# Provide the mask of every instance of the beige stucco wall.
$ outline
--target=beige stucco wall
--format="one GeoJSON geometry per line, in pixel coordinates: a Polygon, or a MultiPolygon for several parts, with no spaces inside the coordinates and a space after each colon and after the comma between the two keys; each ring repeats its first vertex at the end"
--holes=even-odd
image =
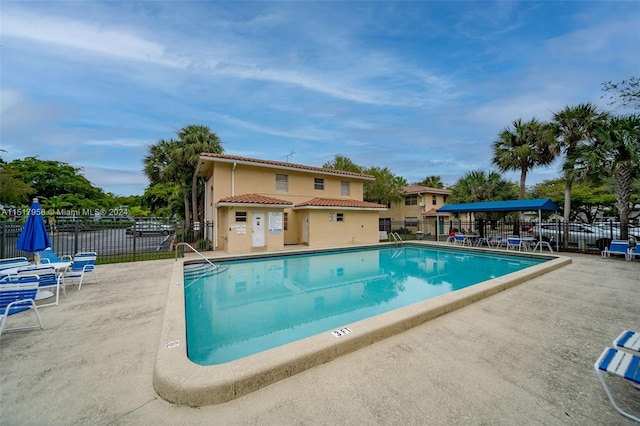
{"type": "Polygon", "coordinates": [[[233,164],[215,162],[213,169],[213,202],[222,198],[236,195],[254,193],[293,202],[297,204],[317,197],[324,198],[338,198],[363,200],[363,181],[359,179],[353,179],[346,177],[309,173],[303,173],[291,170],[284,170],[238,164],[233,172],[233,164]],[[275,177],[277,173],[288,174],[288,192],[276,191],[276,182],[275,177]],[[350,195],[345,197],[341,195],[341,181],[349,181],[350,195]],[[324,178],[325,187],[323,191],[314,189],[314,178],[324,178]]]}
{"type": "Polygon", "coordinates": [[[218,227],[219,245],[218,249],[223,250],[231,254],[246,254],[254,252],[263,251],[282,250],[284,247],[284,232],[273,233],[269,231],[269,212],[282,212],[283,209],[243,207],[221,207],[219,211],[220,226],[218,227]],[[253,215],[257,213],[263,213],[264,219],[264,245],[259,247],[253,247],[252,240],[253,215]],[[243,211],[247,212],[247,222],[236,222],[235,211],[243,211]]]}
{"type": "Polygon", "coordinates": [[[363,200],[364,181],[360,179],[326,174],[241,164],[234,165],[226,162],[212,162],[207,183],[208,193],[206,219],[218,224],[216,228],[216,249],[236,254],[247,253],[263,250],[280,250],[286,245],[303,244],[303,214],[310,212],[309,247],[322,247],[374,243],[379,241],[378,223],[379,211],[307,209],[303,210],[288,208],[277,210],[287,214],[287,229],[277,234],[270,234],[266,228],[265,247],[261,248],[252,247],[251,229],[253,212],[262,211],[268,217],[269,209],[257,207],[226,207],[216,208],[216,203],[223,198],[248,194],[257,194],[291,202],[295,205],[316,198],[322,198],[363,200]],[[276,191],[276,173],[286,174],[288,178],[288,191],[276,191]],[[235,223],[235,211],[247,211],[247,222],[239,224],[235,223]],[[314,186],[314,178],[324,179],[324,190],[316,190],[314,186]],[[349,196],[342,196],[342,181],[349,181],[349,196]],[[335,218],[337,213],[344,213],[345,222],[337,222],[335,218]],[[242,229],[236,225],[245,225],[245,233],[237,232],[242,229]],[[334,222],[329,222],[329,214],[334,214],[334,222]]]}
{"type": "MultiPolygon", "coordinates": [[[[322,210],[309,209],[304,211],[309,214],[309,247],[326,247],[356,244],[367,244],[379,242],[379,234],[378,211],[368,211],[332,209],[322,210]],[[335,221],[337,213],[344,213],[344,222],[335,221]],[[330,215],[333,215],[333,221],[330,220],[330,215]]],[[[302,227],[304,226],[303,221],[299,220],[299,229],[300,235],[304,234],[302,227]]]]}
{"type": "Polygon", "coordinates": [[[383,213],[382,212],[380,217],[389,218],[393,221],[399,221],[404,220],[405,217],[418,217],[419,221],[422,217],[422,212],[433,209],[437,209],[445,205],[444,199],[445,195],[426,193],[417,196],[418,200],[418,204],[417,205],[405,205],[405,201],[404,199],[396,203],[392,203],[390,209],[383,213]],[[434,206],[432,199],[432,195],[436,195],[436,203],[434,206]],[[424,206],[418,205],[424,202],[424,206]]]}

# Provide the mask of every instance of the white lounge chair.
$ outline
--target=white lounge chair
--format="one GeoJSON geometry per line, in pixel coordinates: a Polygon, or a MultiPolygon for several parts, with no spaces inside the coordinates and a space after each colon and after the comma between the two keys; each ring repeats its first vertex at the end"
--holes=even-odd
{"type": "Polygon", "coordinates": [[[640,333],[635,332],[630,330],[624,330],[613,342],[614,347],[627,350],[636,352],[640,354],[640,333]]]}
{"type": "MultiPolygon", "coordinates": [[[[640,418],[633,415],[621,409],[617,404],[613,396],[604,379],[602,372],[606,372],[621,377],[632,385],[636,387],[640,385],[640,356],[627,352],[613,348],[607,347],[598,358],[594,365],[596,373],[601,382],[610,401],[616,410],[624,416],[636,421],[640,423],[640,418]]],[[[633,391],[638,392],[635,388],[633,391]]]]}
{"type": "Polygon", "coordinates": [[[636,259],[640,259],[640,243],[637,243],[635,247],[632,249],[633,248],[629,248],[628,253],[627,260],[631,261],[632,260],[636,259]]]}
{"type": "Polygon", "coordinates": [[[96,283],[98,283],[98,278],[95,265],[97,257],[97,252],[82,252],[75,255],[70,269],[62,273],[62,281],[63,289],[66,285],[68,279],[70,284],[75,284],[77,281],[79,291],[85,279],[85,275],[93,274],[96,283]]]}
{"type": "Polygon", "coordinates": [[[514,249],[515,251],[516,247],[518,251],[521,251],[524,246],[523,242],[522,241],[519,236],[514,235],[510,235],[508,236],[507,237],[507,247],[506,245],[507,250],[514,249]]]}
{"type": "Polygon", "coordinates": [[[25,277],[11,276],[6,278],[0,286],[0,335],[5,331],[13,331],[39,328],[43,330],[43,325],[34,299],[38,289],[38,282],[37,277],[25,277]],[[29,310],[34,309],[38,322],[38,325],[5,328],[8,316],[29,310]]]}
{"type": "Polygon", "coordinates": [[[38,286],[39,290],[35,300],[41,300],[53,296],[55,293],[55,302],[37,305],[40,307],[51,306],[57,306],[59,303],[59,298],[60,286],[65,291],[61,281],[61,273],[57,274],[54,267],[47,264],[42,264],[18,269],[17,274],[19,276],[37,276],[39,285],[38,286]]]}
{"type": "Polygon", "coordinates": [[[8,258],[0,259],[0,272],[5,269],[11,269],[16,267],[27,266],[29,265],[29,260],[25,257],[14,257],[12,258],[8,258]]]}

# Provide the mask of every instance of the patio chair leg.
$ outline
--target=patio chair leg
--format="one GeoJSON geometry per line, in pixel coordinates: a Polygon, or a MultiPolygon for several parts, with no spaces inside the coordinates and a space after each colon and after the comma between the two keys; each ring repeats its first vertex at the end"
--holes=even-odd
{"type": "Polygon", "coordinates": [[[621,414],[626,417],[636,421],[636,422],[640,422],[640,418],[636,417],[631,414],[624,411],[617,405],[608,387],[605,382],[604,378],[597,366],[596,365],[595,370],[599,378],[610,401],[616,410],[621,414]]]}

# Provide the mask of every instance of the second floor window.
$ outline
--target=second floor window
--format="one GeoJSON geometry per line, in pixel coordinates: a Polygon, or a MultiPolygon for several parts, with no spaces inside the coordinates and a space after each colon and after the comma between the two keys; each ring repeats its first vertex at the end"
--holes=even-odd
{"type": "Polygon", "coordinates": [[[284,174],[281,174],[277,173],[276,176],[276,191],[281,192],[288,192],[288,175],[284,174]]]}
{"type": "Polygon", "coordinates": [[[314,178],[314,189],[317,190],[324,190],[324,179],[322,178],[314,178]]]}
{"type": "Polygon", "coordinates": [[[341,181],[341,195],[344,196],[349,196],[350,194],[350,189],[349,182],[347,181],[341,181]]]}
{"type": "Polygon", "coordinates": [[[437,197],[438,196],[434,195],[432,197],[432,204],[435,205],[437,204],[437,197]]]}
{"type": "Polygon", "coordinates": [[[418,203],[418,199],[417,195],[410,195],[405,197],[405,205],[417,205],[418,203]]]}

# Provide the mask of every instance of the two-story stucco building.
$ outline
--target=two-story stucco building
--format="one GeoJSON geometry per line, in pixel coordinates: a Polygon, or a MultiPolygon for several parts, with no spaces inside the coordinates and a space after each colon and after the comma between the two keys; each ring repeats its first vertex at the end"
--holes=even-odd
{"type": "Polygon", "coordinates": [[[448,233],[447,226],[450,216],[447,214],[437,214],[436,210],[446,204],[447,198],[451,193],[451,190],[415,185],[409,185],[404,187],[405,198],[401,201],[391,203],[388,211],[381,215],[380,220],[380,229],[387,231],[401,227],[417,232],[435,235],[436,229],[439,234],[448,233]]]}
{"type": "Polygon", "coordinates": [[[264,160],[229,155],[202,153],[196,172],[206,178],[205,207],[205,220],[214,223],[213,242],[214,249],[236,254],[263,251],[281,250],[286,245],[302,244],[311,247],[327,247],[375,243],[379,241],[379,212],[387,209],[384,205],[363,201],[364,182],[375,180],[373,176],[362,174],[290,163],[264,160]]]}

